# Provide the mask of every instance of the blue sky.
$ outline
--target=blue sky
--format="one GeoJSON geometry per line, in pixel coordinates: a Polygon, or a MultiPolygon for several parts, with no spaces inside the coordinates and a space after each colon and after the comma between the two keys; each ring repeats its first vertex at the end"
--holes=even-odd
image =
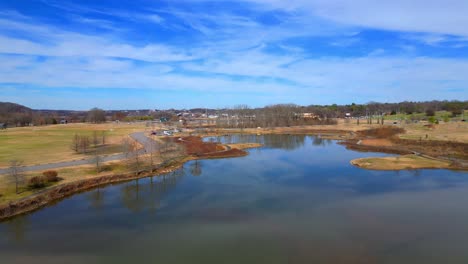
{"type": "Polygon", "coordinates": [[[106,1],[82,0],[78,1],[42,0],[1,0],[0,8],[0,101],[12,101],[39,109],[89,109],[95,106],[106,109],[179,108],[207,107],[220,108],[243,104],[254,107],[277,103],[316,104],[383,102],[468,99],[468,1],[462,0],[402,0],[382,1],[360,0],[247,0],[233,1],[211,0],[172,0],[166,1],[134,0],[106,1]]]}

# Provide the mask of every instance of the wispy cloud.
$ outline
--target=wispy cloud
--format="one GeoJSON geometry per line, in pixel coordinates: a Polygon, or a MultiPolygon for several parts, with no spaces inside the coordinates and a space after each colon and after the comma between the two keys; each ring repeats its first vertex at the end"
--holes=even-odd
{"type": "MultiPolygon", "coordinates": [[[[468,33],[464,27],[455,26],[449,14],[463,22],[467,19],[459,17],[466,4],[457,2],[458,11],[451,6],[441,9],[438,3],[414,1],[410,4],[397,1],[377,4],[371,1],[318,0],[314,1],[244,0],[241,5],[207,0],[177,1],[153,5],[123,8],[46,1],[49,7],[64,12],[53,20],[29,14],[20,10],[0,10],[0,85],[38,87],[54,91],[65,89],[83,90],[96,89],[144,90],[180,94],[210,94],[215,98],[229,95],[240,101],[214,100],[204,105],[219,106],[240,103],[257,104],[287,102],[306,104],[318,103],[415,100],[466,98],[468,81],[468,60],[464,54],[468,33]],[[451,55],[434,57],[422,48],[428,46],[451,55]],[[438,7],[441,14],[433,14],[438,7]],[[56,21],[67,21],[65,25],[56,21]]],[[[197,102],[188,100],[194,107],[197,102]]]]}
{"type": "Polygon", "coordinates": [[[463,36],[468,36],[468,17],[466,14],[468,11],[468,2],[461,0],[450,0],[446,1],[432,0],[418,0],[408,1],[404,0],[382,1],[360,0],[351,1],[345,0],[294,0],[290,1],[272,0],[245,0],[243,1],[257,4],[269,9],[282,9],[287,11],[296,10],[305,10],[311,14],[346,25],[352,25],[380,29],[410,32],[421,32],[439,34],[447,34],[463,36]]]}

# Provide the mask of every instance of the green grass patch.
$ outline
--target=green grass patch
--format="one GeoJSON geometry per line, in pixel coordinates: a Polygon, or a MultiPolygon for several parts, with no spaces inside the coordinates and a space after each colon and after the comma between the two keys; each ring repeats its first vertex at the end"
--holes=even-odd
{"type": "Polygon", "coordinates": [[[8,167],[9,161],[15,159],[23,161],[25,165],[40,164],[44,163],[83,158],[88,156],[75,153],[71,148],[72,141],[75,134],[85,135],[90,137],[91,141],[94,130],[98,132],[99,137],[105,131],[107,144],[102,150],[104,154],[119,153],[121,150],[117,144],[122,137],[136,131],[140,131],[144,130],[144,124],[125,125],[119,124],[103,124],[99,125],[89,124],[70,124],[68,125],[58,125],[39,127],[12,128],[4,131],[0,131],[0,167],[8,167]]]}

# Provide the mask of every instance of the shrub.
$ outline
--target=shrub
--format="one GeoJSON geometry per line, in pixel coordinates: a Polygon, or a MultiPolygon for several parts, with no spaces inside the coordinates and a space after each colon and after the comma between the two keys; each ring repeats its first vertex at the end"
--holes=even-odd
{"type": "Polygon", "coordinates": [[[452,113],[452,117],[456,117],[457,115],[461,115],[462,114],[462,110],[460,109],[455,109],[451,111],[452,113]]]}
{"type": "Polygon", "coordinates": [[[47,170],[49,171],[45,171],[42,173],[44,177],[47,182],[57,182],[59,180],[58,176],[58,172],[54,170],[47,170]]]}
{"type": "Polygon", "coordinates": [[[433,116],[430,116],[428,119],[429,122],[433,124],[435,124],[437,119],[433,116]]]}
{"type": "Polygon", "coordinates": [[[28,186],[33,189],[41,188],[45,186],[46,185],[46,181],[45,177],[41,176],[35,176],[31,178],[30,178],[28,182],[28,186]]]}
{"type": "Polygon", "coordinates": [[[426,112],[426,116],[430,117],[435,116],[435,111],[431,109],[427,109],[426,112]]]}
{"type": "Polygon", "coordinates": [[[369,129],[370,130],[358,131],[358,132],[361,136],[377,138],[389,138],[395,135],[406,132],[403,128],[384,126],[384,127],[369,129]]]}
{"type": "Polygon", "coordinates": [[[112,166],[110,165],[103,165],[101,166],[100,167],[99,172],[108,172],[113,170],[112,166]]]}

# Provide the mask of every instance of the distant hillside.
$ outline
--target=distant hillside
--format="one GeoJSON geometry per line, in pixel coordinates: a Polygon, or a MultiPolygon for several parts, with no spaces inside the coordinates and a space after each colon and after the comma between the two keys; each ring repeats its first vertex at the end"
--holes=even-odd
{"type": "Polygon", "coordinates": [[[13,103],[7,102],[0,102],[0,123],[5,123],[19,125],[24,125],[30,122],[33,112],[33,110],[25,106],[13,103]]]}
{"type": "Polygon", "coordinates": [[[8,102],[0,102],[0,116],[5,115],[16,113],[31,113],[32,111],[33,110],[25,106],[19,104],[8,102]]]}

